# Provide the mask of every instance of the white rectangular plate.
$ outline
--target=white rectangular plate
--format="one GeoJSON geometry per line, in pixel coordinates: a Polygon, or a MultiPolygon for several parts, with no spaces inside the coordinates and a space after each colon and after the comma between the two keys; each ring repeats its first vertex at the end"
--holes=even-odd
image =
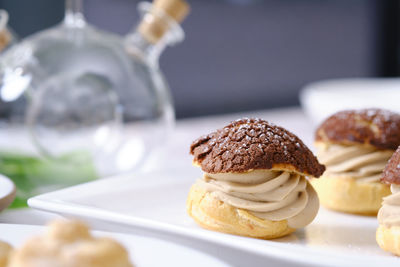
{"type": "Polygon", "coordinates": [[[31,207],[68,216],[78,217],[106,230],[110,230],[137,233],[142,233],[174,241],[211,254],[232,265],[241,266],[304,266],[374,266],[378,263],[382,266],[400,266],[400,259],[381,250],[375,242],[375,232],[378,225],[375,217],[368,217],[332,212],[321,208],[316,220],[304,229],[298,230],[293,234],[279,239],[268,241],[223,234],[202,229],[195,224],[185,211],[185,204],[188,191],[197,176],[189,173],[170,173],[155,173],[115,177],[76,186],[31,198],[28,203],[31,207]]]}

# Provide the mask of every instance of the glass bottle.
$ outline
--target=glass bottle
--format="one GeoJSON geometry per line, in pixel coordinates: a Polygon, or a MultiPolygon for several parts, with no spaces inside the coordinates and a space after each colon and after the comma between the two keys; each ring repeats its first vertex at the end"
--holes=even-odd
{"type": "Polygon", "coordinates": [[[168,87],[158,65],[158,57],[166,46],[183,40],[183,32],[178,22],[184,18],[188,10],[188,5],[182,0],[158,0],[153,3],[140,3],[139,8],[143,18],[138,27],[124,37],[98,30],[86,22],[83,15],[81,0],[67,0],[65,19],[60,25],[33,35],[7,51],[0,58],[0,172],[13,179],[18,189],[16,206],[23,204],[29,196],[62,187],[94,179],[108,175],[140,169],[151,154],[155,152],[165,142],[174,122],[174,112],[168,87]]]}

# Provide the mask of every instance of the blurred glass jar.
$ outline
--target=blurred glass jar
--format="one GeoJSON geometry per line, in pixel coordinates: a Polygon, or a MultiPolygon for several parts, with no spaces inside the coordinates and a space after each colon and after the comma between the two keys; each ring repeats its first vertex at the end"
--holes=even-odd
{"type": "Polygon", "coordinates": [[[24,205],[27,198],[35,194],[113,174],[139,169],[150,155],[164,144],[174,122],[174,112],[167,84],[159,68],[158,59],[165,46],[177,43],[183,40],[184,34],[179,24],[188,13],[188,6],[184,0],[157,0],[152,4],[145,2],[138,4],[142,19],[138,27],[124,37],[101,31],[88,24],[83,17],[81,0],[66,0],[66,17],[60,25],[33,35],[7,50],[0,58],[0,172],[13,179],[18,188],[16,206],[24,205]]]}

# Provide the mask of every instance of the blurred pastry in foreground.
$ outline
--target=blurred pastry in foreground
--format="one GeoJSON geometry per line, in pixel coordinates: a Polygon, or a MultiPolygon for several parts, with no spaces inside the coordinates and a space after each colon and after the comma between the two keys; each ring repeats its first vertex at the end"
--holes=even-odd
{"type": "Polygon", "coordinates": [[[7,265],[8,260],[10,253],[11,255],[12,248],[9,244],[2,241],[0,241],[0,267],[6,267],[7,265]]]}
{"type": "Polygon", "coordinates": [[[322,205],[331,209],[344,212],[367,215],[375,215],[381,206],[382,198],[390,194],[390,189],[388,185],[381,183],[380,179],[384,168],[393,153],[400,143],[400,115],[386,110],[376,109],[364,109],[360,110],[348,110],[339,112],[326,119],[317,130],[315,142],[318,160],[328,168],[319,180],[313,179],[311,182],[318,193],[322,205]]]}
{"type": "Polygon", "coordinates": [[[382,180],[386,183],[390,185],[392,194],[384,198],[383,204],[378,214],[378,218],[379,226],[376,235],[377,242],[381,248],[394,254],[400,256],[400,146],[393,155],[384,170],[382,180]]]}
{"type": "Polygon", "coordinates": [[[75,221],[63,221],[59,220],[50,224],[48,230],[44,235],[35,237],[29,240],[20,248],[14,251],[9,259],[8,267],[130,267],[134,266],[130,263],[128,252],[117,242],[109,238],[98,238],[91,235],[88,228],[85,224],[75,221]]]}
{"type": "Polygon", "coordinates": [[[191,187],[187,201],[187,212],[199,225],[207,229],[233,234],[265,239],[277,238],[288,234],[311,223],[317,214],[319,207],[317,194],[304,176],[319,177],[325,169],[323,165],[319,164],[316,158],[297,136],[283,128],[269,123],[260,119],[242,119],[233,122],[223,128],[197,139],[191,146],[190,151],[194,157],[193,164],[201,167],[205,175],[191,187]]]}

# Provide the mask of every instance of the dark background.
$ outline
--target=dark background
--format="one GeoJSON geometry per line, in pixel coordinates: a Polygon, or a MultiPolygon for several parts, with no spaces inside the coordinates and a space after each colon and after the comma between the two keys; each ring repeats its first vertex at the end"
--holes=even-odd
{"type": "MultiPolygon", "coordinates": [[[[306,84],[316,80],[347,77],[395,76],[399,74],[398,36],[399,30],[398,14],[399,10],[399,0],[300,0],[294,1],[284,0],[188,0],[192,7],[192,12],[183,25],[186,35],[186,40],[177,46],[167,50],[161,59],[161,66],[169,82],[174,98],[178,117],[184,117],[286,106],[298,105],[298,91],[306,84]]],[[[64,9],[64,0],[0,0],[0,7],[9,10],[11,27],[22,37],[62,21],[64,9]]],[[[123,34],[127,33],[138,20],[135,0],[85,0],[84,5],[85,15],[90,23],[107,30],[123,34]]]]}

